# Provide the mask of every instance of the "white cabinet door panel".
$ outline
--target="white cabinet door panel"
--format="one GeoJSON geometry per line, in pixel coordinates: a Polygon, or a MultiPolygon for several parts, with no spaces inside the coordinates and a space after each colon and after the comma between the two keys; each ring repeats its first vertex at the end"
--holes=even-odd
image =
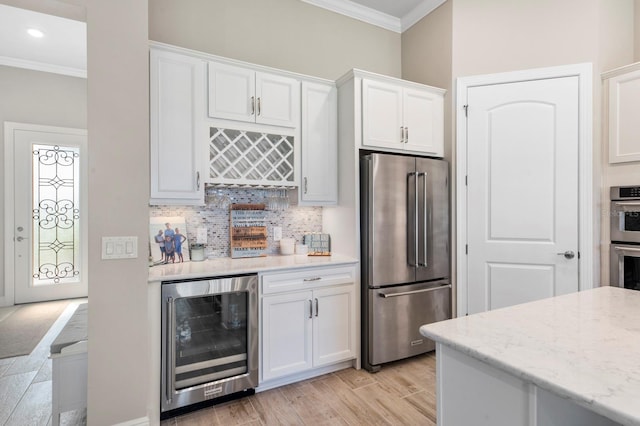
{"type": "Polygon", "coordinates": [[[249,69],[213,62],[209,62],[209,116],[217,118],[254,122],[256,104],[255,72],[249,69]]]}
{"type": "Polygon", "coordinates": [[[355,317],[354,308],[355,290],[353,285],[349,285],[315,290],[313,294],[315,307],[313,326],[313,366],[317,367],[355,358],[355,317]]]}
{"type": "Polygon", "coordinates": [[[292,78],[259,72],[256,75],[256,123],[282,126],[287,127],[296,127],[299,120],[300,100],[300,83],[296,80],[292,78]]]}
{"type": "Polygon", "coordinates": [[[636,161],[640,161],[640,142],[638,136],[640,132],[640,120],[638,120],[638,111],[640,107],[640,71],[634,71],[610,79],[609,84],[609,162],[614,163],[636,161]]]}
{"type": "Polygon", "coordinates": [[[362,84],[362,125],[363,145],[367,146],[400,149],[404,149],[403,134],[402,87],[386,83],[363,79],[362,84]]]}
{"type": "Polygon", "coordinates": [[[301,173],[302,179],[300,193],[301,201],[316,205],[337,203],[337,92],[334,86],[303,82],[302,87],[302,118],[301,123],[302,169],[301,173]]]}
{"type": "Polygon", "coordinates": [[[404,125],[406,128],[406,137],[407,141],[405,145],[406,150],[423,152],[439,156],[443,156],[443,133],[444,129],[443,116],[443,97],[426,91],[405,88],[403,98],[404,125]]]}
{"type": "Polygon", "coordinates": [[[264,297],[262,315],[262,374],[263,380],[273,379],[309,369],[312,367],[312,292],[300,292],[264,297]]]}
{"type": "Polygon", "coordinates": [[[150,54],[150,83],[151,195],[152,199],[171,199],[188,204],[204,204],[204,195],[200,183],[200,173],[201,165],[198,159],[203,141],[201,133],[202,129],[201,120],[204,110],[205,63],[199,59],[173,53],[152,50],[150,54]]]}

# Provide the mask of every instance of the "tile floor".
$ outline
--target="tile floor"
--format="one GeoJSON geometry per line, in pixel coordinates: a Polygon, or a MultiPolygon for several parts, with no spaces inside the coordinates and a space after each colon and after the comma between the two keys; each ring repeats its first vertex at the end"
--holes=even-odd
{"type": "MultiPolygon", "coordinates": [[[[44,426],[51,425],[51,394],[52,388],[51,383],[52,371],[49,356],[49,346],[74,312],[78,304],[86,302],[88,299],[73,299],[33,351],[29,355],[0,359],[0,425],[7,426],[44,426]]],[[[86,425],[86,410],[79,410],[61,414],[61,425],[86,425]]],[[[2,308],[5,314],[12,308],[2,308]]],[[[0,320],[7,316],[0,314],[0,320]]]]}

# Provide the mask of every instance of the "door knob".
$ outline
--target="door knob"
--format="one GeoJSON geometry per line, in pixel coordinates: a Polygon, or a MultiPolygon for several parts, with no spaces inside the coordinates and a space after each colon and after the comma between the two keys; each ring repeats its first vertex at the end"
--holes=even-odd
{"type": "Polygon", "coordinates": [[[17,236],[19,237],[16,237],[16,239],[19,243],[20,242],[24,240],[28,238],[26,238],[21,236],[17,236]]]}
{"type": "Polygon", "coordinates": [[[567,259],[571,259],[575,257],[575,253],[573,251],[569,250],[564,252],[558,253],[557,254],[557,255],[561,255],[565,257],[567,259]]]}

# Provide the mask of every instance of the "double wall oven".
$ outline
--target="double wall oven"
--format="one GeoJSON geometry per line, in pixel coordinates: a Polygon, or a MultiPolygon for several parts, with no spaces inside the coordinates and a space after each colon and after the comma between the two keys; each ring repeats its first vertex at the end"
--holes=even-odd
{"type": "Polygon", "coordinates": [[[167,418],[232,395],[251,393],[258,383],[258,275],[249,275],[189,281],[162,282],[162,340],[161,403],[161,418],[167,418]]]}
{"type": "Polygon", "coordinates": [[[640,290],[640,186],[627,186],[623,187],[610,187],[610,234],[611,238],[610,255],[610,285],[636,290],[640,290]]]}

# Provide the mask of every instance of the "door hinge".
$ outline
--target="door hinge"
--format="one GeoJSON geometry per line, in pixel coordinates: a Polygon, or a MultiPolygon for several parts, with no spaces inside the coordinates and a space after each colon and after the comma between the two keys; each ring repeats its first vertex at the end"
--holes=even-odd
{"type": "Polygon", "coordinates": [[[465,117],[468,117],[468,105],[463,105],[463,106],[465,113],[465,117]]]}
{"type": "Polygon", "coordinates": [[[468,244],[465,244],[465,254],[469,255],[468,254],[468,244]]]}

